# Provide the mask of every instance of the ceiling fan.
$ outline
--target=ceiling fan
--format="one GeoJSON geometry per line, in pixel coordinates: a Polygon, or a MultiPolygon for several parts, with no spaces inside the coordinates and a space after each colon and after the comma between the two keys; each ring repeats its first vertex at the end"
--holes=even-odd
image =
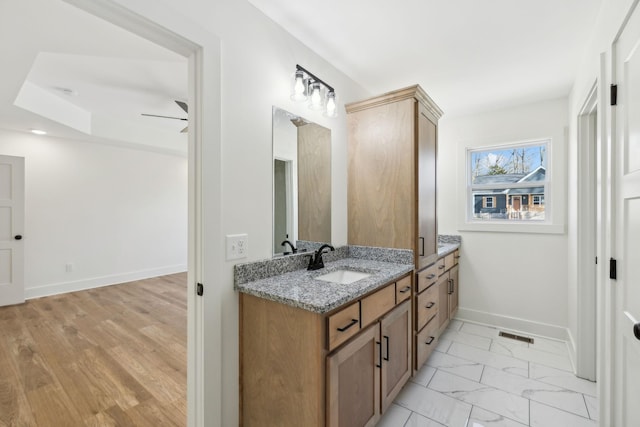
{"type": "MultiPolygon", "coordinates": [[[[148,114],[142,113],[143,116],[156,117],[186,121],[188,121],[188,118],[175,117],[169,116],[158,115],[152,114],[148,114]]],[[[188,114],[188,105],[184,102],[176,100],[175,101],[176,104],[182,108],[180,109],[184,110],[184,112],[188,114]]],[[[181,133],[186,133],[188,130],[188,126],[183,129],[182,129],[181,133]]]]}

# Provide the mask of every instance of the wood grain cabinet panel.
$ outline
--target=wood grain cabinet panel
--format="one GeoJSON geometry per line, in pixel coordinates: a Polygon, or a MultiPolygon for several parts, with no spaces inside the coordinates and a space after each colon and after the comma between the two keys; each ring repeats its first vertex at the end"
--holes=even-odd
{"type": "Polygon", "coordinates": [[[346,105],[348,128],[348,244],[408,249],[414,250],[415,267],[419,269],[435,261],[437,256],[436,191],[437,124],[442,112],[420,86],[416,85],[346,105]]]}
{"type": "Polygon", "coordinates": [[[360,307],[358,302],[356,302],[328,317],[328,346],[329,350],[336,348],[341,344],[359,332],[360,328],[360,307]]]}
{"type": "Polygon", "coordinates": [[[406,301],[398,306],[380,321],[382,354],[381,391],[382,412],[384,413],[393,401],[411,375],[412,366],[411,361],[411,306],[410,301],[406,301]]]}
{"type": "Polygon", "coordinates": [[[421,330],[426,324],[438,314],[439,302],[438,304],[439,299],[438,286],[434,285],[418,295],[416,307],[417,321],[417,330],[421,330]]]}
{"type": "Polygon", "coordinates": [[[437,281],[439,274],[438,268],[438,264],[436,263],[419,272],[417,276],[417,293],[420,293],[432,285],[437,281]]]}
{"type": "Polygon", "coordinates": [[[449,270],[450,269],[454,266],[455,262],[454,253],[452,252],[444,257],[444,265],[445,270],[449,270]]]}
{"type": "Polygon", "coordinates": [[[448,302],[449,302],[449,317],[450,319],[454,317],[457,311],[458,307],[459,296],[458,281],[458,275],[459,267],[456,265],[450,270],[449,275],[450,290],[448,302]]]}
{"type": "Polygon", "coordinates": [[[438,328],[440,332],[445,327],[448,322],[449,318],[449,310],[448,306],[449,302],[449,277],[448,272],[439,277],[438,281],[435,286],[437,288],[438,294],[439,309],[437,317],[438,321],[438,328]]]}
{"type": "Polygon", "coordinates": [[[362,327],[365,327],[376,320],[389,311],[395,306],[396,293],[395,288],[395,284],[391,284],[376,292],[366,297],[361,300],[361,321],[362,327]]]}
{"type": "Polygon", "coordinates": [[[410,276],[405,277],[396,282],[396,305],[411,297],[411,283],[412,281],[410,276]]]}
{"type": "MultiPolygon", "coordinates": [[[[331,427],[353,427],[360,426],[367,427],[374,426],[380,418],[380,371],[381,355],[380,330],[379,325],[375,324],[366,329],[353,340],[332,355],[327,358],[327,409],[328,419],[327,425],[331,427]]],[[[299,425],[286,423],[285,425],[299,425]]]]}
{"type": "Polygon", "coordinates": [[[422,366],[431,354],[434,348],[436,347],[439,334],[438,333],[438,324],[434,319],[416,335],[415,350],[416,348],[416,365],[418,370],[422,366]]]}
{"type": "Polygon", "coordinates": [[[440,276],[446,273],[447,269],[446,271],[445,258],[443,257],[439,259],[438,259],[436,263],[436,267],[437,271],[440,276]]]}

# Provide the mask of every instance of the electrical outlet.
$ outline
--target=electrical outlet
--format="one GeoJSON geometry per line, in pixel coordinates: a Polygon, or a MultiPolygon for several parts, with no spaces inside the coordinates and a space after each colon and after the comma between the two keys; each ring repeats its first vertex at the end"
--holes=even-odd
{"type": "Polygon", "coordinates": [[[248,255],[248,234],[237,234],[235,235],[226,235],[226,259],[230,260],[246,258],[248,255]]]}

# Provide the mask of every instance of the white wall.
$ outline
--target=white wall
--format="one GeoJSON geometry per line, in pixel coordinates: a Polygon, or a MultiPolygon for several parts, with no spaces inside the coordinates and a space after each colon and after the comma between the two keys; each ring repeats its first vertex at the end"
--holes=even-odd
{"type": "MultiPolygon", "coordinates": [[[[221,225],[222,234],[248,233],[249,238],[249,257],[240,262],[269,258],[272,253],[272,106],[277,106],[332,130],[332,244],[337,245],[347,244],[346,184],[347,171],[346,121],[343,104],[371,95],[245,1],[231,0],[208,1],[204,0],[165,1],[139,0],[134,7],[145,16],[161,18],[181,34],[188,34],[192,29],[185,25],[192,21],[191,27],[200,26],[220,39],[221,59],[221,133],[222,195],[219,201],[222,218],[220,225],[211,218],[203,218],[204,232],[221,225]],[[329,119],[289,99],[290,78],[299,63],[334,87],[338,96],[340,118],[329,119]]],[[[225,261],[215,277],[205,277],[205,286],[215,286],[215,305],[208,305],[209,317],[221,323],[207,324],[205,331],[205,358],[213,367],[219,351],[222,365],[221,384],[215,383],[217,373],[210,370],[198,374],[206,376],[205,396],[216,396],[216,389],[220,391],[221,401],[205,401],[205,417],[210,425],[234,426],[239,424],[239,388],[238,295],[233,289],[233,266],[237,261],[225,261]],[[217,333],[222,335],[216,346],[217,333]],[[221,312],[212,313],[218,306],[221,312]]],[[[215,146],[202,155],[203,169],[216,162],[215,146]]],[[[222,248],[225,243],[222,238],[219,242],[206,242],[222,248]]],[[[218,262],[205,254],[205,262],[212,263],[218,262]]],[[[128,8],[127,2],[116,0],[128,8]]],[[[206,291],[210,299],[213,292],[206,291]]]]}
{"type": "MultiPolygon", "coordinates": [[[[612,109],[609,105],[609,85],[615,82],[611,67],[613,42],[635,0],[608,0],[602,2],[601,9],[590,40],[586,40],[582,63],[578,69],[568,103],[568,114],[570,126],[568,149],[568,168],[569,172],[568,193],[568,238],[569,327],[577,346],[580,335],[578,324],[579,300],[579,291],[582,284],[578,282],[578,219],[580,212],[578,201],[578,166],[580,146],[578,140],[577,119],[592,87],[597,83],[598,107],[599,149],[604,167],[598,184],[603,190],[602,197],[606,200],[611,197],[611,184],[608,180],[610,153],[614,143],[610,139],[610,130],[612,109]]],[[[613,377],[611,354],[614,342],[612,309],[615,295],[615,286],[608,281],[608,258],[616,253],[611,246],[613,233],[608,227],[607,208],[601,210],[602,218],[602,231],[598,236],[598,258],[605,261],[598,264],[598,273],[599,282],[597,286],[598,310],[598,343],[597,382],[599,383],[600,419],[603,425],[612,425],[612,411],[611,392],[613,377]]]]}
{"type": "Polygon", "coordinates": [[[116,283],[186,270],[187,212],[187,158],[92,143],[38,136],[10,131],[0,130],[0,154],[25,157],[25,291],[28,298],[116,283]],[[73,271],[66,272],[66,263],[73,263],[73,271]]]}
{"type": "Polygon", "coordinates": [[[567,317],[567,238],[566,233],[550,234],[502,232],[462,231],[461,214],[464,210],[465,184],[465,149],[548,137],[552,139],[550,153],[554,215],[559,226],[565,225],[566,171],[566,158],[567,98],[467,116],[449,118],[445,115],[440,123],[438,153],[438,226],[440,234],[460,234],[462,238],[462,260],[460,270],[460,317],[531,333],[566,339],[567,317]]]}

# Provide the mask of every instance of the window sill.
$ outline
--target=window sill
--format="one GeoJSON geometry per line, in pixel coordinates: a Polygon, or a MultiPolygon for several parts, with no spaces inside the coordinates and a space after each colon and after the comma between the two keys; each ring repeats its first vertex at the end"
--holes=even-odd
{"type": "Polygon", "coordinates": [[[566,231],[564,225],[544,223],[537,224],[505,222],[493,221],[479,221],[475,222],[465,222],[458,227],[458,231],[485,232],[523,233],[546,234],[564,234],[566,231]]]}

